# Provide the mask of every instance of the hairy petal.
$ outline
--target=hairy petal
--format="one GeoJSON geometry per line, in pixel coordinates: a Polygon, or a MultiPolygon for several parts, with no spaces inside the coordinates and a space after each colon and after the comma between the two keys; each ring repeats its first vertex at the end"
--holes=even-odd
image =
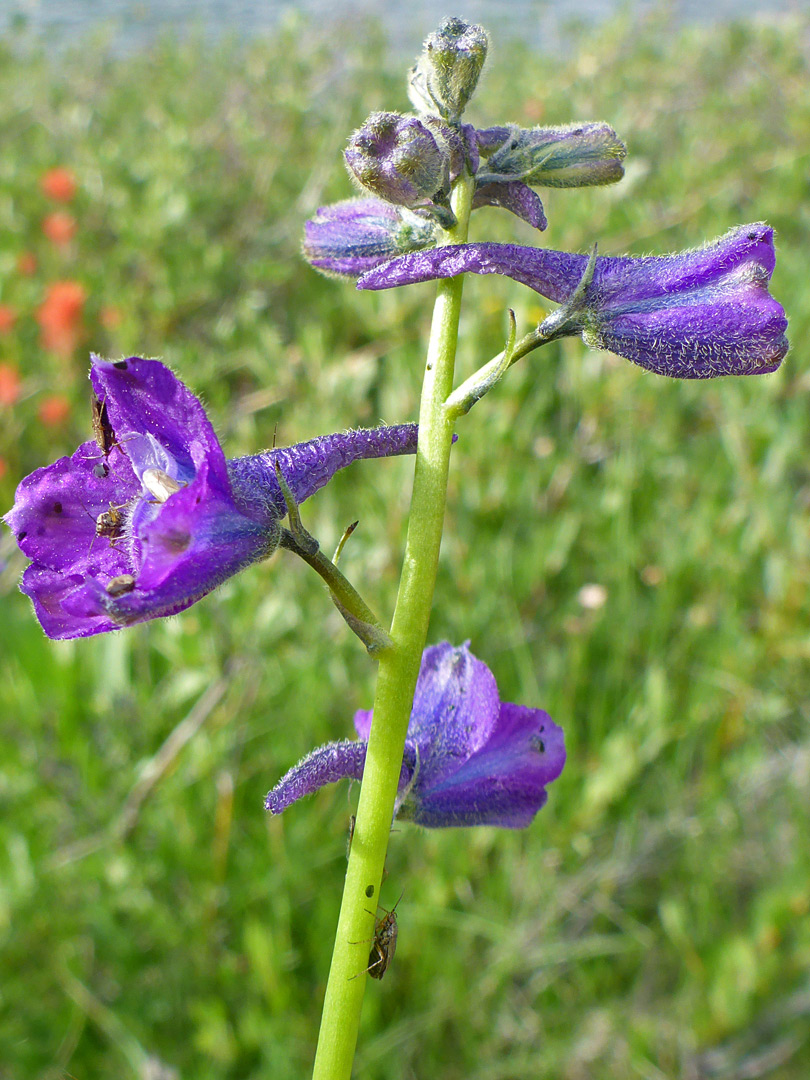
{"type": "Polygon", "coordinates": [[[171,370],[159,361],[134,357],[116,361],[105,360],[93,354],[90,379],[97,397],[105,402],[116,439],[130,459],[139,478],[145,468],[152,466],[162,467],[162,463],[152,457],[151,447],[155,445],[177,463],[179,475],[186,480],[193,475],[192,447],[199,443],[208,459],[211,478],[227,488],[227,474],[224,455],[215,432],[200,401],[171,370]]]}
{"type": "Polygon", "coordinates": [[[542,202],[537,194],[526,184],[520,181],[489,181],[476,187],[472,207],[474,209],[485,206],[494,206],[506,209],[541,232],[548,226],[542,202]]]}
{"type": "Polygon", "coordinates": [[[96,537],[96,518],[112,505],[124,507],[141,489],[126,457],[114,450],[100,476],[94,471],[101,459],[96,442],[90,441],[81,445],[71,457],[63,457],[51,465],[38,469],[19,483],[14,506],[2,519],[12,530],[22,551],[30,558],[52,570],[68,572],[89,563],[114,576],[121,571],[123,555],[119,549],[96,537]]]}
{"type": "MultiPolygon", "coordinates": [[[[424,650],[415,692],[408,732],[408,741],[419,754],[420,783],[431,783],[434,777],[453,770],[486,742],[497,721],[500,704],[496,681],[488,667],[471,653],[467,643],[457,648],[445,642],[424,650]]],[[[359,738],[368,741],[373,710],[357,710],[353,720],[359,738]]]]}
{"type": "Polygon", "coordinates": [[[500,708],[496,724],[487,742],[454,771],[428,784],[421,783],[421,774],[400,807],[399,817],[429,827],[450,827],[482,825],[518,828],[527,826],[547,799],[546,786],[559,776],[565,763],[564,733],[543,711],[505,703],[500,708]]]}
{"type": "Polygon", "coordinates": [[[424,650],[407,738],[417,747],[422,782],[429,785],[457,768],[487,742],[498,718],[499,699],[496,681],[488,667],[471,653],[467,643],[457,648],[445,642],[424,650]]]}
{"type": "Polygon", "coordinates": [[[37,618],[48,637],[55,640],[90,636],[120,628],[118,624],[113,621],[101,605],[89,606],[87,601],[88,579],[80,573],[67,573],[51,569],[33,562],[23,573],[20,589],[32,601],[37,618]],[[81,608],[82,604],[87,608],[86,614],[74,610],[77,605],[81,608]]]}

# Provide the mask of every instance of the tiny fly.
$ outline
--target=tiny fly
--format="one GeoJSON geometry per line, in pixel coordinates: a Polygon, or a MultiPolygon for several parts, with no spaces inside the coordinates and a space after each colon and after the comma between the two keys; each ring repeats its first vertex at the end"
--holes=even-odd
{"type": "Polygon", "coordinates": [[[124,535],[125,517],[120,511],[122,507],[110,503],[109,510],[101,512],[96,519],[96,536],[110,539],[111,546],[124,535]]]}

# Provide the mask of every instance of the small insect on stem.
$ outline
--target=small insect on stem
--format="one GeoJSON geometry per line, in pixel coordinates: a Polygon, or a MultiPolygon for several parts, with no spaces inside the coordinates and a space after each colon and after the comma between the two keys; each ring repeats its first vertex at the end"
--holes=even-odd
{"type": "MultiPolygon", "coordinates": [[[[396,910],[403,894],[401,893],[399,898],[391,910],[382,908],[385,913],[383,918],[376,920],[374,937],[369,939],[372,943],[368,958],[369,962],[368,967],[354,976],[350,977],[349,981],[366,972],[374,979],[382,979],[395,955],[398,933],[396,910]]],[[[359,944],[363,942],[350,942],[350,944],[359,944]]]]}

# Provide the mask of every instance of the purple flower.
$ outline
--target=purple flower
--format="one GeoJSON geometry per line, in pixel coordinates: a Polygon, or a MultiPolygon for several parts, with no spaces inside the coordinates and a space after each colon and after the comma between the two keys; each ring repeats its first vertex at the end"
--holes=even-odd
{"type": "Polygon", "coordinates": [[[768,373],[777,369],[788,349],[784,308],[767,292],[775,261],[772,229],[762,222],[738,227],[704,247],[672,255],[637,257],[598,257],[590,269],[588,256],[520,246],[489,243],[462,245],[402,256],[363,274],[357,288],[378,289],[468,273],[508,275],[561,305],[539,329],[547,338],[579,333],[589,346],[614,352],[652,371],[671,377],[692,378],[768,373]]]}
{"type": "Polygon", "coordinates": [[[354,278],[364,272],[397,255],[431,246],[436,243],[436,226],[434,222],[379,199],[357,197],[319,208],[315,218],[306,222],[303,255],[312,266],[325,273],[354,278]]]}
{"type": "MultiPolygon", "coordinates": [[[[466,644],[457,648],[445,643],[425,649],[417,683],[400,778],[396,809],[397,817],[430,827],[489,825],[516,828],[527,826],[547,799],[546,786],[560,775],[565,761],[563,732],[544,711],[501,702],[494,676],[485,664],[473,656],[466,644]]],[[[342,741],[329,744],[312,752],[284,776],[266,797],[265,808],[276,815],[300,798],[342,778],[362,778],[372,713],[360,710],[354,720],[361,742],[342,741]]]]}
{"type": "Polygon", "coordinates": [[[176,376],[159,361],[136,358],[109,362],[94,356],[90,378],[98,403],[94,412],[103,428],[97,441],[86,442],[72,455],[30,474],[18,487],[14,508],[4,517],[24,553],[33,560],[24,573],[20,589],[31,598],[44,631],[52,638],[83,637],[182,611],[244,567],[271,554],[279,545],[286,506],[274,471],[277,462],[297,501],[302,502],[326,483],[336,471],[358,459],[415,452],[415,424],[330,435],[309,442],[228,461],[200,402],[176,376]]]}

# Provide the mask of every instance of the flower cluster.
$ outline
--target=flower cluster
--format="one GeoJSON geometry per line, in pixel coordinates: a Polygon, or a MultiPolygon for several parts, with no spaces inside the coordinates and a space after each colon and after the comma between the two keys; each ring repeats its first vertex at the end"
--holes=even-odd
{"type": "Polygon", "coordinates": [[[775,262],[773,230],[763,223],[741,226],[702,248],[664,256],[598,258],[524,246],[488,243],[441,246],[441,229],[453,223],[447,194],[464,169],[474,178],[473,207],[501,206],[542,231],[547,221],[536,188],[611,184],[622,179],[626,148],[611,126],[601,121],[527,130],[511,124],[480,129],[461,122],[461,114],[475,87],[486,56],[487,42],[483,30],[451,18],[427,39],[421,58],[411,73],[409,92],[418,117],[375,113],[351,141],[345,157],[353,179],[376,197],[324,206],[307,225],[304,254],[317,269],[355,280],[361,289],[380,289],[467,273],[508,275],[562,306],[539,327],[538,345],[566,334],[579,334],[589,346],[614,352],[651,371],[671,377],[692,378],[769,373],[778,368],[788,349],[785,312],[767,290],[775,262]]]}
{"type": "MultiPolygon", "coordinates": [[[[445,642],[424,651],[409,725],[399,783],[395,816],[428,827],[490,825],[513,828],[526,827],[547,800],[546,786],[560,775],[565,761],[563,732],[543,711],[500,701],[496,681],[488,667],[471,653],[467,645],[455,647],[445,642]]],[[[372,716],[371,711],[358,711],[354,723],[360,741],[341,740],[316,749],[289,771],[267,795],[264,808],[277,815],[298,799],[340,779],[362,779],[372,716]]]]}
{"type": "Polygon", "coordinates": [[[320,208],[315,218],[306,225],[304,256],[320,271],[356,278],[370,263],[436,245],[442,228],[455,223],[447,200],[451,186],[465,168],[475,179],[473,209],[489,206],[502,207],[542,231],[547,225],[543,204],[534,187],[570,187],[607,184],[621,179],[626,147],[607,123],[582,123],[559,127],[524,129],[512,124],[480,129],[460,122],[462,114],[475,88],[487,54],[488,42],[484,29],[451,17],[426,39],[423,51],[410,76],[409,93],[417,115],[377,112],[350,139],[344,157],[352,180],[374,197],[347,201],[320,208]]]}
{"type": "Polygon", "coordinates": [[[227,460],[199,399],[161,362],[134,357],[110,362],[94,355],[92,369],[95,439],[82,444],[75,453],[31,474],[20,483],[14,506],[4,519],[32,564],[25,570],[20,588],[30,597],[45,632],[52,638],[83,637],[182,611],[246,566],[271,554],[279,545],[286,504],[276,473],[276,466],[299,504],[322,487],[339,470],[356,460],[415,452],[417,431],[413,424],[336,434],[247,457],[227,460]]]}

